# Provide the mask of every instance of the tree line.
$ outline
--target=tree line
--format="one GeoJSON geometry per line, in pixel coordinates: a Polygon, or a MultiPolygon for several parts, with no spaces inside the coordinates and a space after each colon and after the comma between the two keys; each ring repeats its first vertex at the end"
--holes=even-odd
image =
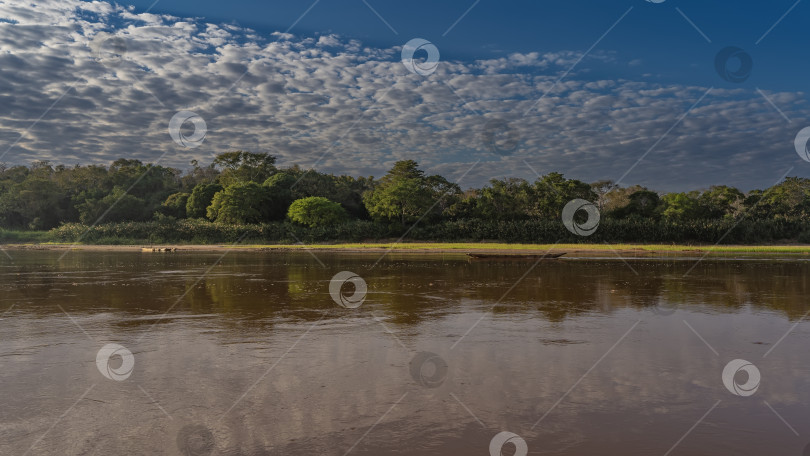
{"type": "Polygon", "coordinates": [[[381,178],[327,174],[294,166],[286,168],[276,167],[276,157],[265,153],[234,151],[217,155],[209,165],[202,166],[195,160],[187,171],[121,158],[110,165],[64,166],[42,161],[26,166],[0,166],[0,228],[20,230],[47,230],[71,223],[88,226],[126,222],[160,221],[165,223],[183,219],[199,219],[218,224],[257,224],[279,222],[308,227],[331,227],[356,221],[402,226],[428,226],[451,222],[520,222],[559,221],[562,209],[571,199],[580,198],[593,202],[599,209],[603,220],[680,224],[703,221],[731,221],[743,218],[756,221],[805,221],[810,207],[810,179],[790,177],[767,189],[745,192],[723,185],[687,192],[662,193],[640,186],[621,187],[610,181],[588,183],[553,172],[540,177],[533,182],[518,178],[492,179],[484,187],[465,189],[439,175],[427,175],[414,160],[399,161],[381,178]]]}

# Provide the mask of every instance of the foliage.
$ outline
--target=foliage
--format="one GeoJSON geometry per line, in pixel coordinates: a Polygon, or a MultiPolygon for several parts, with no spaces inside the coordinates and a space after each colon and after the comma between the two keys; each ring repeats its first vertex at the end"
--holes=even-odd
{"type": "Polygon", "coordinates": [[[51,232],[47,231],[17,230],[6,230],[0,228],[0,243],[8,244],[9,243],[39,243],[48,242],[51,238],[51,232]]]}
{"type": "Polygon", "coordinates": [[[665,209],[661,212],[666,219],[673,220],[693,220],[699,218],[701,214],[701,206],[697,198],[696,192],[687,193],[671,193],[663,196],[661,200],[664,204],[665,209]]]}
{"type": "Polygon", "coordinates": [[[46,161],[36,162],[29,167],[17,166],[9,168],[0,165],[0,225],[7,228],[47,229],[64,222],[86,221],[106,213],[112,218],[107,220],[141,220],[156,210],[169,194],[177,191],[179,170],[150,164],[146,165],[137,160],[120,159],[112,163],[109,168],[97,165],[68,167],[62,165],[54,166],[46,161]]]}
{"type": "Polygon", "coordinates": [[[431,220],[440,216],[449,208],[460,193],[460,188],[438,175],[426,176],[418,167],[417,162],[411,160],[397,161],[393,167],[380,181],[374,188],[365,194],[364,201],[369,214],[376,220],[385,221],[397,221],[403,224],[416,221],[426,217],[431,220]],[[452,202],[447,201],[448,196],[452,202]]]}
{"type": "Polygon", "coordinates": [[[538,179],[533,186],[533,194],[532,203],[529,214],[537,218],[558,220],[565,205],[570,201],[574,199],[579,198],[591,201],[595,201],[597,196],[588,184],[574,179],[565,179],[563,175],[559,173],[553,172],[538,179]]]}
{"type": "Polygon", "coordinates": [[[224,186],[232,185],[237,183],[258,182],[262,182],[276,172],[275,162],[276,158],[266,153],[254,153],[242,151],[235,151],[218,154],[213,161],[213,165],[223,169],[219,177],[219,182],[224,186]]]}
{"type": "Polygon", "coordinates": [[[769,188],[744,193],[734,187],[718,186],[688,192],[660,193],[641,186],[621,187],[608,180],[590,184],[553,172],[531,181],[516,178],[492,179],[485,187],[464,189],[441,176],[425,174],[414,160],[397,161],[382,179],[328,174],[296,167],[277,169],[273,155],[235,150],[217,155],[211,164],[202,166],[194,160],[187,172],[131,159],[118,159],[109,165],[67,166],[40,161],[27,166],[0,166],[0,227],[8,233],[23,230],[50,230],[51,234],[64,238],[76,227],[89,230],[94,242],[166,239],[188,242],[223,242],[238,238],[240,228],[262,240],[342,240],[395,238],[407,233],[409,238],[431,240],[499,240],[511,242],[641,242],[774,242],[782,239],[810,243],[810,179],[791,177],[769,188]],[[584,239],[568,232],[560,222],[561,209],[575,197],[595,202],[601,211],[601,225],[593,235],[584,239]]]}
{"type": "Polygon", "coordinates": [[[299,242],[340,241],[348,242],[396,240],[407,231],[409,239],[426,241],[469,242],[496,241],[514,243],[602,243],[607,242],[690,243],[714,244],[721,238],[723,245],[779,242],[807,235],[805,225],[801,220],[706,220],[683,222],[669,222],[631,218],[604,220],[594,235],[587,237],[577,236],[567,231],[560,223],[550,220],[492,221],[476,219],[451,220],[431,225],[417,226],[409,231],[405,226],[353,220],[334,225],[309,227],[293,223],[277,222],[258,224],[226,224],[197,219],[170,221],[125,222],[92,226],[73,223],[65,224],[48,232],[49,239],[60,242],[108,243],[110,239],[123,239],[136,243],[185,242],[189,243],[264,242],[295,243],[299,242]]]}
{"type": "Polygon", "coordinates": [[[207,209],[207,217],[211,220],[222,223],[238,224],[243,223],[257,223],[269,220],[269,207],[270,198],[268,189],[254,182],[246,183],[236,183],[228,186],[223,190],[216,193],[210,205],[207,209]]]}
{"type": "Polygon", "coordinates": [[[290,206],[288,213],[288,218],[293,222],[310,227],[331,226],[344,221],[348,218],[348,214],[341,205],[323,197],[308,197],[294,201],[290,206]]]}
{"type": "Polygon", "coordinates": [[[170,195],[166,199],[161,206],[160,214],[171,216],[177,218],[186,218],[186,210],[187,202],[190,196],[189,193],[178,192],[170,195]]]}
{"type": "Polygon", "coordinates": [[[186,209],[186,216],[189,218],[201,218],[206,217],[206,212],[208,207],[213,199],[214,195],[224,188],[218,184],[210,184],[202,183],[196,185],[193,189],[187,200],[186,209]]]}
{"type": "Polygon", "coordinates": [[[764,191],[758,190],[752,191],[745,199],[745,205],[748,209],[748,214],[752,217],[761,219],[770,218],[788,218],[797,217],[806,218],[810,213],[810,179],[794,177],[788,177],[782,182],[764,191]]]}
{"type": "Polygon", "coordinates": [[[123,188],[115,187],[111,193],[99,199],[89,199],[76,206],[79,213],[79,219],[82,223],[89,224],[95,224],[102,221],[113,222],[117,222],[131,220],[137,221],[145,219],[147,215],[147,205],[146,201],[131,194],[126,192],[123,188]]]}
{"type": "Polygon", "coordinates": [[[723,185],[713,186],[708,190],[702,193],[699,198],[700,203],[703,208],[702,216],[710,219],[735,217],[741,212],[742,206],[742,202],[745,196],[741,191],[735,188],[723,185]]]}
{"type": "Polygon", "coordinates": [[[626,204],[617,208],[608,214],[616,218],[633,218],[657,220],[662,210],[662,203],[659,195],[655,192],[642,188],[637,188],[626,196],[626,204]]]}

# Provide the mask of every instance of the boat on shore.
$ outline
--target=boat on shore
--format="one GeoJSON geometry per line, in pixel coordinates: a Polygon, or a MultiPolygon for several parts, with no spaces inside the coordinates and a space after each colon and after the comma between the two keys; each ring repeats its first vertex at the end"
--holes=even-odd
{"type": "Polygon", "coordinates": [[[467,256],[472,259],[515,259],[524,260],[522,259],[531,260],[556,259],[566,254],[565,251],[564,253],[544,254],[514,254],[498,253],[494,254],[480,253],[467,253],[467,256]]]}

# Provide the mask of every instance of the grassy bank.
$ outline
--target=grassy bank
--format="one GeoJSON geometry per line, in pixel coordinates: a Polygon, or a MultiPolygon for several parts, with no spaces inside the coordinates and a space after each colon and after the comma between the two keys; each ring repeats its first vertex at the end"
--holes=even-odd
{"type": "Polygon", "coordinates": [[[810,233],[802,220],[720,220],[684,223],[666,223],[641,220],[604,220],[594,235],[582,237],[569,232],[562,224],[555,220],[523,221],[495,221],[469,220],[447,221],[431,225],[409,227],[401,225],[376,223],[371,221],[352,221],[333,226],[311,228],[284,222],[260,224],[224,224],[195,219],[113,223],[94,226],[66,224],[49,231],[0,231],[0,242],[7,244],[46,243],[96,245],[139,245],[148,244],[207,245],[238,243],[244,245],[279,246],[299,243],[322,246],[341,245],[345,249],[386,248],[395,240],[406,239],[405,249],[440,249],[453,250],[477,248],[543,250],[554,244],[567,250],[600,250],[605,249],[671,251],[698,250],[722,241],[723,245],[713,250],[733,252],[804,252],[806,248],[792,245],[810,243],[810,233]]]}
{"type": "Polygon", "coordinates": [[[537,244],[568,243],[611,244],[713,244],[721,240],[724,245],[739,245],[790,244],[810,241],[810,234],[803,220],[709,220],[696,222],[674,223],[636,219],[628,220],[605,219],[595,233],[587,237],[578,236],[570,232],[557,220],[498,221],[468,220],[449,221],[412,227],[368,221],[352,221],[332,226],[310,228],[285,222],[258,224],[225,224],[196,219],[183,219],[170,221],[128,222],[90,226],[78,224],[66,224],[47,232],[47,240],[55,242],[77,242],[91,244],[166,243],[212,244],[236,242],[260,244],[323,243],[355,243],[386,242],[403,237],[411,242],[489,242],[537,244]]]}
{"type": "Polygon", "coordinates": [[[795,253],[810,254],[810,245],[774,245],[770,246],[754,245],[717,246],[713,245],[674,245],[652,244],[534,244],[482,243],[455,243],[391,242],[389,243],[352,243],[330,244],[269,244],[233,245],[234,249],[287,249],[291,250],[300,249],[335,250],[339,251],[352,250],[360,251],[379,250],[415,251],[419,250],[432,251],[472,251],[476,250],[499,251],[530,251],[535,252],[558,251],[592,251],[596,252],[629,251],[660,252],[707,252],[730,253],[795,253]]]}
{"type": "Polygon", "coordinates": [[[50,242],[53,238],[50,232],[46,231],[34,231],[12,230],[8,230],[0,229],[0,243],[4,244],[25,243],[43,243],[50,242]]]}

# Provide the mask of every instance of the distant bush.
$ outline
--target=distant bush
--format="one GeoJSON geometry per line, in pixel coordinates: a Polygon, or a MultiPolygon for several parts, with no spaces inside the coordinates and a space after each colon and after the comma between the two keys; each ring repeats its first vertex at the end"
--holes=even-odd
{"type": "Polygon", "coordinates": [[[316,227],[333,226],[342,223],[348,219],[348,214],[344,208],[339,204],[323,197],[308,197],[294,201],[290,206],[287,214],[290,221],[310,227],[316,227]]]}
{"type": "Polygon", "coordinates": [[[0,228],[0,243],[22,243],[47,242],[50,238],[50,233],[47,231],[32,231],[8,230],[0,228]]]}
{"type": "Polygon", "coordinates": [[[91,227],[77,223],[65,224],[48,232],[46,237],[58,242],[109,243],[111,239],[124,239],[142,243],[202,243],[253,242],[282,243],[335,241],[350,242],[389,240],[398,238],[407,233],[407,240],[459,242],[500,241],[518,243],[596,243],[621,242],[731,244],[767,243],[788,240],[809,241],[810,236],[801,220],[745,220],[738,222],[726,220],[683,222],[659,222],[642,219],[604,219],[593,235],[586,237],[574,235],[556,220],[532,221],[486,221],[475,219],[442,222],[434,225],[416,226],[409,230],[404,225],[355,220],[329,226],[308,227],[286,222],[276,222],[261,224],[223,224],[197,219],[167,221],[131,222],[99,225],[91,227]]]}
{"type": "Polygon", "coordinates": [[[679,222],[665,222],[639,218],[618,220],[609,218],[602,220],[594,235],[583,237],[571,233],[557,220],[533,221],[498,221],[464,220],[448,222],[428,227],[417,227],[409,234],[409,238],[421,240],[470,241],[497,240],[507,242],[546,243],[614,243],[619,242],[739,244],[761,243],[797,239],[804,228],[800,221],[774,220],[714,220],[679,222]]]}
{"type": "Polygon", "coordinates": [[[246,242],[254,241],[265,242],[293,243],[298,241],[311,242],[335,240],[348,241],[377,240],[400,236],[404,231],[401,226],[376,224],[369,221],[352,221],[333,226],[312,228],[285,222],[275,222],[263,224],[224,224],[198,219],[187,219],[168,223],[158,221],[106,224],[89,227],[78,223],[65,224],[48,232],[48,236],[53,240],[59,242],[80,242],[94,244],[99,244],[104,240],[117,237],[141,241],[136,243],[221,243],[241,241],[246,242]]]}

